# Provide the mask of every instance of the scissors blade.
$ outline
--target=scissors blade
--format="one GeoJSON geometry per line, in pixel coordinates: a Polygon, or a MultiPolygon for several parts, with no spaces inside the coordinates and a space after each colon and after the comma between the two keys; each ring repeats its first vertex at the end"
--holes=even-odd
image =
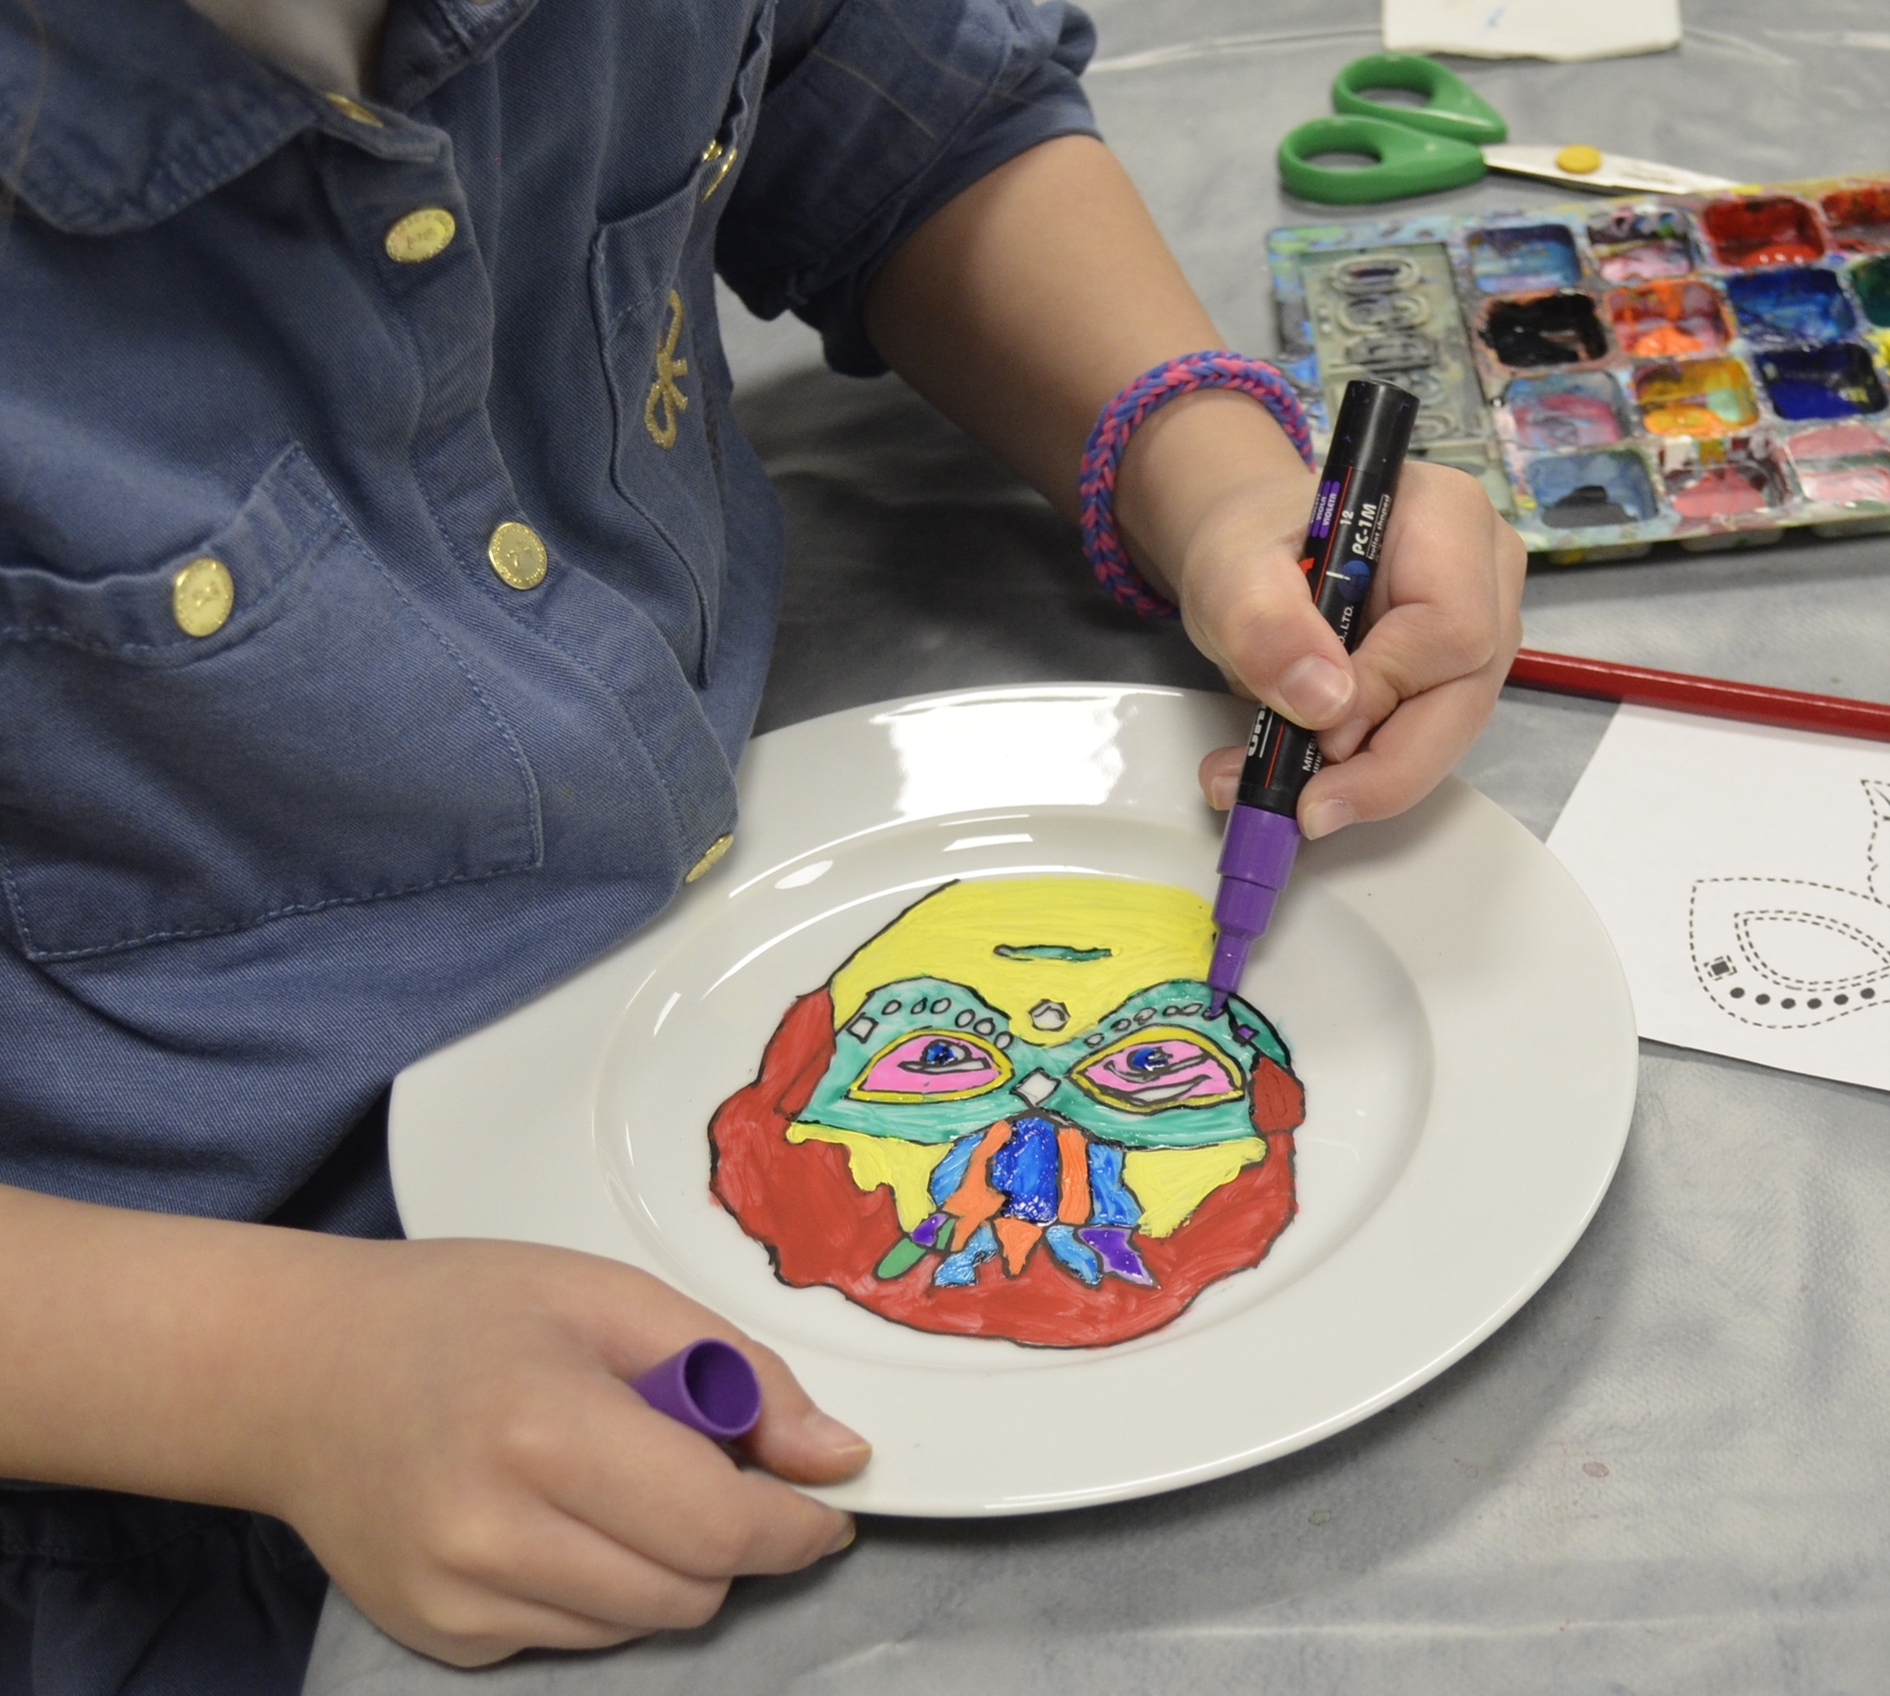
{"type": "Polygon", "coordinates": [[[1591,171],[1576,172],[1560,168],[1555,162],[1563,148],[1490,144],[1482,149],[1486,165],[1493,170],[1533,177],[1595,190],[1639,190],[1674,193],[1728,189],[1739,186],[1734,180],[1613,154],[1601,152],[1599,165],[1591,171]]]}

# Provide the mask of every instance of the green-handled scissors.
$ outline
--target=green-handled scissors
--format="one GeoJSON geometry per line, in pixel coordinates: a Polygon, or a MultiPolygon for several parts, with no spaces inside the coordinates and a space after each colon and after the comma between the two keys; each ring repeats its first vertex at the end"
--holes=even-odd
{"type": "Polygon", "coordinates": [[[1676,193],[1734,187],[1734,181],[1602,152],[1585,144],[1558,147],[1508,146],[1505,120],[1455,73],[1435,60],[1415,54],[1381,53],[1357,59],[1340,70],[1331,90],[1336,116],[1312,119],[1291,129],[1279,145],[1278,162],[1283,184],[1298,198],[1326,204],[1367,204],[1431,193],[1465,185],[1495,170],[1604,190],[1624,189],[1676,193]],[[1424,105],[1410,107],[1369,99],[1366,90],[1390,88],[1424,95],[1424,105]],[[1335,153],[1368,154],[1376,163],[1350,167],[1315,163],[1318,157],[1335,153]]]}

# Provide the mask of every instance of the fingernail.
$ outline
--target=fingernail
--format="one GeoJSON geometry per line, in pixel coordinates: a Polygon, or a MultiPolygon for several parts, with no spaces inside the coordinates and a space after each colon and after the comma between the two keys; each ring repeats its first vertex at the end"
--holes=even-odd
{"type": "Polygon", "coordinates": [[[1318,800],[1307,806],[1300,820],[1301,834],[1308,839],[1317,839],[1357,822],[1357,816],[1350,803],[1342,798],[1331,797],[1318,800]]]}
{"type": "Polygon", "coordinates": [[[1207,788],[1207,795],[1210,805],[1217,810],[1228,810],[1233,804],[1237,793],[1238,781],[1234,774],[1220,774],[1210,779],[1207,788]]]}
{"type": "Polygon", "coordinates": [[[1354,691],[1353,681],[1347,672],[1329,660],[1317,655],[1307,655],[1289,668],[1280,680],[1279,694],[1289,716],[1302,723],[1325,722],[1349,704],[1354,691]]]}
{"type": "Polygon", "coordinates": [[[853,1545],[857,1538],[857,1526],[852,1517],[848,1516],[840,1533],[825,1551],[826,1557],[836,1555],[853,1545]]]}
{"type": "Polygon", "coordinates": [[[839,1421],[816,1409],[805,1417],[804,1429],[815,1444],[839,1454],[869,1451],[871,1446],[867,1440],[839,1421]]]}

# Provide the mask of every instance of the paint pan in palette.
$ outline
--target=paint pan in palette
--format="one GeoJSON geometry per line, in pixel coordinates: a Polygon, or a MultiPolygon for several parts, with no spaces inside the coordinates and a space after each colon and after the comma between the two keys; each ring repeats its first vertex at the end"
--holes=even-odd
{"type": "Polygon", "coordinates": [[[1890,254],[1856,260],[1847,269],[1847,275],[1865,318],[1875,329],[1890,330],[1890,254]]]}
{"type": "Polygon", "coordinates": [[[1536,551],[1556,561],[1629,557],[1667,540],[1691,549],[1763,545],[1795,525],[1830,534],[1890,528],[1890,178],[1861,178],[1470,216],[1429,213],[1273,232],[1270,257],[1286,369],[1308,403],[1318,437],[1348,378],[1372,374],[1411,387],[1422,403],[1413,451],[1478,474],[1536,551]]]}
{"type": "Polygon", "coordinates": [[[1588,221],[1587,234],[1597,274],[1608,282],[1641,281],[1684,276],[1694,268],[1695,254],[1686,222],[1675,212],[1629,205],[1612,208],[1588,221]]]}
{"type": "Polygon", "coordinates": [[[1839,249],[1848,252],[1869,252],[1890,249],[1890,184],[1875,183],[1834,189],[1820,196],[1820,205],[1827,227],[1839,249]]]}
{"type": "Polygon", "coordinates": [[[1719,352],[1729,345],[1734,335],[1722,296],[1708,284],[1676,277],[1608,291],[1603,301],[1618,345],[1625,354],[1638,359],[1675,357],[1719,352]]]}
{"type": "Polygon", "coordinates": [[[1498,416],[1499,426],[1506,425],[1511,438],[1523,449],[1550,452],[1603,446],[1624,440],[1632,428],[1624,416],[1619,387],[1605,372],[1592,371],[1566,374],[1517,377],[1508,387],[1508,404],[1498,416]]]}
{"type": "Polygon", "coordinates": [[[1890,507],[1890,436],[1859,424],[1842,424],[1798,433],[1790,439],[1789,452],[1796,478],[1809,500],[1851,504],[1875,503],[1890,507]]]}

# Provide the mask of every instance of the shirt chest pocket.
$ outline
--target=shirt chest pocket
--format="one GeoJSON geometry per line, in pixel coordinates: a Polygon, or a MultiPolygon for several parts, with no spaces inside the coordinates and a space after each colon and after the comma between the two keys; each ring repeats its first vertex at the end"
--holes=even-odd
{"type": "Polygon", "coordinates": [[[618,495],[641,515],[685,571],[695,603],[696,650],[678,655],[703,683],[717,625],[726,558],[723,506],[723,437],[734,427],[728,413],[728,382],[715,321],[713,246],[715,226],[750,145],[768,67],[774,4],[769,0],[750,29],[737,73],[718,120],[710,108],[702,153],[684,185],[653,205],[600,227],[593,238],[590,264],[592,301],[613,415],[612,480],[618,495]]]}
{"type": "Polygon", "coordinates": [[[196,550],[146,571],[76,582],[33,567],[0,567],[0,906],[19,948],[36,961],[70,960],[170,940],[233,932],[290,915],[393,897],[533,866],[543,858],[536,786],[520,745],[456,647],[354,534],[312,462],[292,448],[272,466],[231,521],[196,550]]]}

